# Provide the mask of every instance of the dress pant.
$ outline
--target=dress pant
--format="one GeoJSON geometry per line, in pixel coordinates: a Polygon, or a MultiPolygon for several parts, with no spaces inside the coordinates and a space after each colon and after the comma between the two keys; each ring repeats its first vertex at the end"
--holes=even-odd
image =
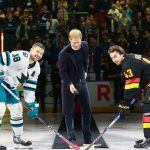
{"type": "MultiPolygon", "coordinates": [[[[84,140],[91,140],[91,133],[90,129],[91,119],[91,112],[90,103],[89,92],[87,86],[86,80],[82,79],[84,80],[78,80],[80,81],[73,85],[77,88],[79,92],[78,97],[81,105],[82,121],[82,128],[84,140]]],[[[68,139],[69,139],[73,138],[74,140],[75,135],[74,118],[74,101],[75,95],[71,93],[66,85],[62,81],[62,106],[63,112],[65,116],[65,122],[67,131],[68,139]]]]}

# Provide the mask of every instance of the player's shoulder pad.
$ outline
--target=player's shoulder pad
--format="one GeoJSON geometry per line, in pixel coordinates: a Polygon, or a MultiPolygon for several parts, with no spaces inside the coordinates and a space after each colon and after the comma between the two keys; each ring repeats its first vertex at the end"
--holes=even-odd
{"type": "Polygon", "coordinates": [[[17,54],[22,57],[29,57],[29,52],[24,50],[18,50],[16,51],[12,51],[11,54],[13,55],[17,55],[17,54]]]}
{"type": "Polygon", "coordinates": [[[11,61],[10,56],[10,52],[8,51],[4,52],[3,51],[0,55],[0,64],[4,66],[10,66],[11,61]]]}
{"type": "Polygon", "coordinates": [[[133,55],[135,56],[135,59],[140,60],[142,60],[142,55],[138,54],[133,55]]]}

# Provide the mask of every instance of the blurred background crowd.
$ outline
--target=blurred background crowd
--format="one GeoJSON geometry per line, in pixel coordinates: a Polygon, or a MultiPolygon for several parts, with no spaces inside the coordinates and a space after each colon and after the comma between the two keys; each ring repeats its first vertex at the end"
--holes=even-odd
{"type": "MultiPolygon", "coordinates": [[[[47,80],[47,73],[50,72],[50,76],[53,87],[52,89],[53,93],[49,92],[49,96],[52,94],[55,99],[61,99],[60,92],[60,79],[58,71],[57,62],[59,52],[68,44],[68,31],[74,28],[81,29],[83,36],[83,40],[88,41],[90,62],[89,67],[89,74],[91,73],[95,75],[94,81],[107,80],[113,80],[115,84],[115,91],[122,91],[120,72],[120,68],[115,66],[108,57],[107,52],[109,46],[113,43],[120,45],[129,53],[135,53],[150,56],[150,0],[0,0],[0,28],[1,32],[4,32],[4,49],[9,51],[23,49],[28,51],[34,42],[42,42],[46,47],[46,52],[42,61],[41,62],[42,70],[39,79],[39,85],[37,89],[37,99],[42,98],[44,99],[45,87],[47,80]],[[48,63],[49,68],[45,67],[48,63]]],[[[120,100],[121,92],[115,92],[115,98],[120,100]]],[[[57,100],[54,103],[54,112],[57,112],[57,100]]],[[[44,101],[41,103],[44,113],[44,101]]],[[[88,80],[91,80],[90,75],[88,80]]]]}

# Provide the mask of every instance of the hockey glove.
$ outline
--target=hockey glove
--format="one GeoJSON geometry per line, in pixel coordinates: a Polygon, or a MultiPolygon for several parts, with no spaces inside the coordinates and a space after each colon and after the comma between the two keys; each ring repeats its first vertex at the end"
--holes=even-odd
{"type": "Polygon", "coordinates": [[[3,83],[4,79],[4,71],[2,69],[0,72],[0,84],[3,83]]]}
{"type": "Polygon", "coordinates": [[[38,110],[39,104],[35,102],[31,102],[33,103],[26,103],[26,104],[30,109],[27,113],[27,115],[33,118],[34,119],[36,119],[38,116],[38,110]]]}
{"type": "Polygon", "coordinates": [[[126,113],[130,111],[129,110],[131,105],[130,103],[126,101],[123,101],[119,104],[118,111],[120,115],[120,118],[123,119],[126,113]]]}

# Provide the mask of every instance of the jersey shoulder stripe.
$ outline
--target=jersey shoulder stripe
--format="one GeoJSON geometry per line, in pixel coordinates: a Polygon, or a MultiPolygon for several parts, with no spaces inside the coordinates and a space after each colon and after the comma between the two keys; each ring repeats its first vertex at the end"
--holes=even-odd
{"type": "Polygon", "coordinates": [[[25,83],[35,84],[36,86],[37,82],[38,81],[31,80],[27,80],[28,81],[25,83]]]}
{"type": "Polygon", "coordinates": [[[3,51],[0,55],[0,61],[1,65],[6,66],[10,66],[11,60],[10,56],[10,52],[8,51],[4,52],[3,51]]]}
{"type": "Polygon", "coordinates": [[[24,86],[24,88],[23,86],[24,90],[28,91],[32,91],[35,92],[36,90],[36,88],[32,87],[24,86]]]}
{"type": "Polygon", "coordinates": [[[149,60],[145,58],[143,58],[143,61],[149,64],[150,64],[150,60],[149,60]]]}

